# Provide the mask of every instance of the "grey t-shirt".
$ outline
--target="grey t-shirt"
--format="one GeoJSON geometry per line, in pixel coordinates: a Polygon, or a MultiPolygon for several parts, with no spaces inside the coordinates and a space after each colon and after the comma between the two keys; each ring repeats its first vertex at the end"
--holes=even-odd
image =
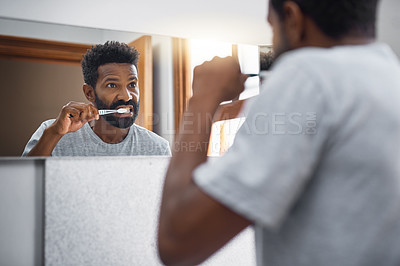
{"type": "MultiPolygon", "coordinates": [[[[167,141],[156,134],[144,128],[134,124],[131,126],[128,134],[122,142],[114,144],[110,144],[103,142],[93,131],[87,122],[82,128],[74,132],[69,133],[63,136],[52,152],[52,156],[108,156],[155,155],[171,155],[170,147],[167,141]]],[[[29,152],[36,144],[42,135],[45,129],[51,125],[56,120],[54,119],[43,122],[33,135],[27,144],[22,156],[26,156],[29,152]]]]}
{"type": "Polygon", "coordinates": [[[330,49],[318,48],[305,48],[286,53],[277,62],[257,99],[250,108],[246,121],[240,129],[231,148],[222,157],[199,166],[194,172],[194,180],[199,187],[222,203],[255,223],[256,235],[257,263],[261,265],[321,265],[325,266],[368,265],[400,265],[400,66],[397,58],[387,45],[375,43],[361,46],[338,46],[330,49]]]}

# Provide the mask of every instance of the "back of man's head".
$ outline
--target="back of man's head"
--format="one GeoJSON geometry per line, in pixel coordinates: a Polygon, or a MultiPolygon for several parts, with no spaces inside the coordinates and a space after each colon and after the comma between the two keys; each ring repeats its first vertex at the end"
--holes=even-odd
{"type": "Polygon", "coordinates": [[[297,3],[297,4],[305,15],[309,16],[322,31],[323,33],[332,38],[337,39],[347,36],[375,38],[375,28],[377,5],[378,0],[270,0],[272,6],[281,18],[284,18],[284,13],[283,8],[284,2],[291,1],[297,3]]]}
{"type": "Polygon", "coordinates": [[[126,63],[133,64],[137,69],[137,65],[139,57],[139,52],[134,48],[127,45],[127,44],[114,41],[107,41],[105,44],[101,44],[94,46],[90,49],[85,54],[81,63],[85,83],[86,83],[95,88],[96,83],[98,78],[98,67],[105,64],[110,63],[126,63]]]}

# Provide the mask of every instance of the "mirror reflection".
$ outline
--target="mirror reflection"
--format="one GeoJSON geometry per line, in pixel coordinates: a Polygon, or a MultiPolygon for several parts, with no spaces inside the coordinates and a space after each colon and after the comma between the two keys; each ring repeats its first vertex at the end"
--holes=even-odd
{"type": "MultiPolygon", "coordinates": [[[[12,53],[2,53],[0,57],[0,74],[3,81],[3,91],[7,100],[0,108],[1,118],[6,126],[0,133],[1,149],[0,156],[20,156],[32,135],[45,120],[57,118],[63,107],[71,101],[89,104],[90,102],[85,95],[83,88],[84,80],[80,63],[83,53],[93,45],[112,40],[123,42],[138,49],[141,54],[137,68],[140,97],[140,112],[135,124],[153,132],[165,139],[171,144],[187,100],[191,95],[191,74],[194,66],[215,56],[237,55],[241,63],[243,72],[258,72],[258,46],[248,45],[208,42],[197,40],[184,40],[166,36],[147,35],[136,33],[43,23],[5,19],[0,19],[2,44],[8,44],[7,50],[12,48],[12,53]],[[180,63],[184,63],[188,66],[183,69],[175,68],[180,63]],[[184,77],[185,83],[177,82],[184,77]],[[27,44],[34,50],[26,49],[27,44]],[[177,41],[185,44],[177,46],[177,41]],[[187,56],[179,57],[183,53],[187,56]]],[[[253,78],[248,81],[242,98],[247,98],[257,94],[259,79],[253,78]]],[[[98,148],[101,152],[106,152],[105,148],[98,148]]],[[[103,138],[96,133],[94,137],[103,138]]]]}

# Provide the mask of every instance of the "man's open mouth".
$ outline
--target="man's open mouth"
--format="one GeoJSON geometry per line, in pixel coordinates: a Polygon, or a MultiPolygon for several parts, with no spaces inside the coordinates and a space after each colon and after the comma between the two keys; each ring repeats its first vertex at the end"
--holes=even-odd
{"type": "Polygon", "coordinates": [[[134,114],[134,109],[132,105],[121,105],[115,108],[116,110],[121,109],[125,109],[128,111],[125,113],[115,113],[114,115],[117,117],[132,117],[134,114]]]}

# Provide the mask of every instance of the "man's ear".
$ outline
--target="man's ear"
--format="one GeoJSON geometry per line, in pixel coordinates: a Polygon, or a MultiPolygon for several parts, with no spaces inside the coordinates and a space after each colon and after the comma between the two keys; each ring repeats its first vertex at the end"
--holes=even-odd
{"type": "Polygon", "coordinates": [[[290,46],[294,48],[300,47],[305,40],[307,28],[306,30],[306,18],[304,14],[298,5],[298,4],[292,1],[287,1],[283,4],[284,20],[284,25],[286,33],[290,46]]]}
{"type": "Polygon", "coordinates": [[[86,83],[84,83],[83,87],[83,91],[85,96],[87,99],[89,101],[94,104],[95,104],[95,93],[93,87],[86,83]]]}

